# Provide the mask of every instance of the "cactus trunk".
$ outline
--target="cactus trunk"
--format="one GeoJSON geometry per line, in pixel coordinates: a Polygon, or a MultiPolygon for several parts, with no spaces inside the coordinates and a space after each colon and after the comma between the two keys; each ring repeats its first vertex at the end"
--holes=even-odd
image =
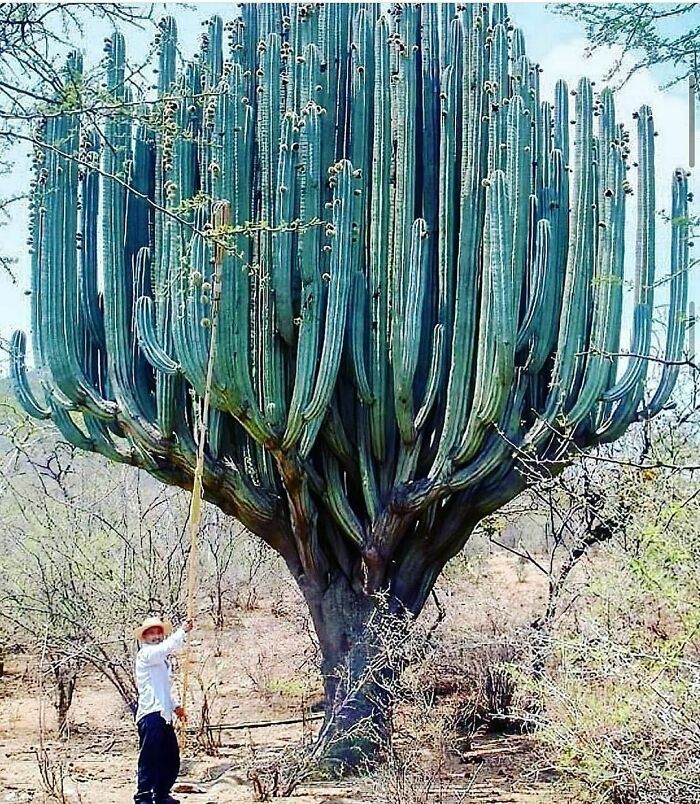
{"type": "Polygon", "coordinates": [[[336,571],[323,588],[304,588],[305,595],[322,651],[322,670],[326,701],[325,718],[319,735],[318,742],[326,769],[335,775],[346,769],[373,762],[387,744],[391,721],[391,685],[399,670],[400,658],[395,644],[407,624],[398,601],[383,598],[380,604],[357,589],[353,589],[343,572],[336,571]],[[386,632],[389,628],[393,631],[391,640],[386,640],[386,632]]]}

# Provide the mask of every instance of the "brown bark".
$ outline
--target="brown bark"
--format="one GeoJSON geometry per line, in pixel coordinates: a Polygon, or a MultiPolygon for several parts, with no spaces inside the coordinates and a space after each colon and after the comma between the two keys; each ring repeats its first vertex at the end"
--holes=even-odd
{"type": "Polygon", "coordinates": [[[388,740],[391,726],[392,684],[402,661],[401,648],[408,621],[398,601],[387,595],[370,596],[355,587],[341,571],[332,576],[324,589],[300,583],[310,610],[322,652],[322,668],[326,700],[325,719],[313,752],[328,771],[338,774],[376,762],[388,740]]]}

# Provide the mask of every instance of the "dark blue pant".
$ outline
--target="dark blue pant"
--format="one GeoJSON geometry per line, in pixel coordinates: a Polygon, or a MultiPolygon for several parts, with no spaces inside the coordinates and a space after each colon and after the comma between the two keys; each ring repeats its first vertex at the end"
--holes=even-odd
{"type": "Polygon", "coordinates": [[[138,721],[139,745],[136,804],[144,804],[154,802],[158,804],[167,800],[170,790],[178,775],[180,764],[179,749],[175,730],[171,724],[166,722],[158,711],[145,716],[138,721]]]}

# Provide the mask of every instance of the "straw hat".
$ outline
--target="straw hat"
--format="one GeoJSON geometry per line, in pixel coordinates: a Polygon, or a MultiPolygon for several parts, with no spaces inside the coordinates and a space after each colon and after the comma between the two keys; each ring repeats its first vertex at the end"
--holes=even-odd
{"type": "Polygon", "coordinates": [[[151,628],[158,627],[162,629],[165,637],[167,637],[172,631],[172,626],[170,622],[161,619],[157,617],[147,617],[140,626],[135,629],[133,633],[137,640],[142,640],[144,632],[151,628]]]}

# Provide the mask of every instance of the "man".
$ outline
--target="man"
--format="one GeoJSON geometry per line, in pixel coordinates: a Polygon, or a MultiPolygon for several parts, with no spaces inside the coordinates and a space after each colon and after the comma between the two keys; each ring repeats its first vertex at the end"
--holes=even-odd
{"type": "Polygon", "coordinates": [[[136,658],[135,673],[138,692],[138,704],[136,719],[139,736],[139,751],[137,781],[137,791],[134,798],[136,804],[176,804],[176,800],[170,796],[170,790],[178,775],[180,764],[179,749],[172,716],[184,721],[186,717],[184,708],[177,704],[173,696],[171,666],[168,658],[171,654],[179,652],[184,648],[186,635],[192,628],[192,621],[187,621],[173,633],[170,624],[156,617],[148,617],[133,634],[141,644],[136,658]]]}

